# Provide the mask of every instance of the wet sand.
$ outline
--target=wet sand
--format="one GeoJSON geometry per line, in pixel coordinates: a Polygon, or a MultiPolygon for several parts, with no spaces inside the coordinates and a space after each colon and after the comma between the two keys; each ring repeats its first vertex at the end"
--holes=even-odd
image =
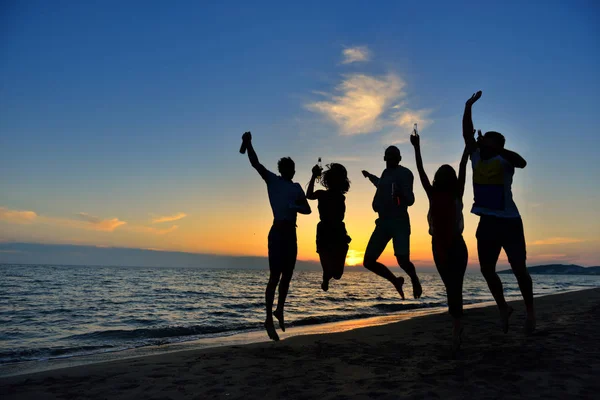
{"type": "Polygon", "coordinates": [[[598,334],[600,330],[600,288],[537,298],[538,332],[528,338],[524,333],[524,307],[522,302],[510,302],[516,310],[512,317],[510,331],[506,336],[501,332],[495,307],[473,308],[465,311],[465,335],[463,349],[456,360],[451,356],[450,319],[446,314],[428,315],[395,323],[330,334],[295,336],[277,343],[272,342],[186,351],[80,366],[0,379],[0,394],[3,399],[208,399],[212,398],[235,399],[265,398],[282,399],[334,399],[357,398],[408,399],[465,398],[482,399],[513,398],[557,399],[574,398],[595,398],[600,390],[600,352],[598,334]]]}

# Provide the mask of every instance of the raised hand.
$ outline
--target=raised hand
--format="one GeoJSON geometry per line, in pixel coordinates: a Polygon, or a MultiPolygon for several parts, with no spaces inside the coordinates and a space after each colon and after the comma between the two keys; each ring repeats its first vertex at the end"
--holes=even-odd
{"type": "Polygon", "coordinates": [[[471,106],[482,96],[482,91],[478,91],[472,95],[470,99],[467,100],[466,105],[471,106]]]}
{"type": "Polygon", "coordinates": [[[361,171],[364,177],[367,178],[369,177],[370,173],[365,170],[363,170],[361,171]]]}
{"type": "MultiPolygon", "coordinates": [[[[481,130],[478,130],[477,133],[478,134],[477,137],[476,141],[478,145],[482,145],[481,144],[483,140],[483,136],[481,130]]],[[[472,131],[475,133],[475,130],[472,131]]]]}
{"type": "Polygon", "coordinates": [[[248,131],[243,134],[242,139],[244,142],[248,142],[252,140],[252,137],[251,132],[248,131]]]}
{"type": "Polygon", "coordinates": [[[410,137],[410,141],[411,143],[415,148],[420,146],[420,136],[417,134],[411,134],[410,137]]]}
{"type": "Polygon", "coordinates": [[[312,173],[313,177],[316,177],[321,175],[322,171],[321,167],[317,164],[312,169],[312,173]]]}

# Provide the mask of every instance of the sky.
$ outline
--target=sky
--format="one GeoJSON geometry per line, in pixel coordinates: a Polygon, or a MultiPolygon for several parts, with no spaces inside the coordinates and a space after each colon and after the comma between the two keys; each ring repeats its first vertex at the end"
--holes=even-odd
{"type": "MultiPolygon", "coordinates": [[[[317,158],[346,165],[352,185],[347,197],[346,225],[352,239],[347,264],[360,264],[377,215],[370,208],[375,189],[359,172],[364,169],[378,175],[384,170],[383,150],[395,143],[403,155],[402,164],[416,173],[413,150],[408,140],[413,123],[419,123],[425,167],[430,177],[442,163],[457,166],[462,152],[461,119],[465,101],[479,89],[484,97],[473,107],[475,128],[503,132],[507,147],[518,152],[529,162],[525,170],[517,170],[512,191],[524,221],[530,265],[552,262],[600,265],[600,197],[598,152],[598,111],[600,104],[600,6],[594,1],[504,2],[303,2],[285,5],[280,2],[116,2],[31,1],[0,4],[0,241],[118,247],[243,256],[266,256],[267,236],[272,219],[265,184],[238,151],[242,132],[251,130],[260,162],[275,172],[278,158],[289,155],[296,161],[296,181],[305,186],[317,158]]],[[[428,202],[419,181],[415,179],[415,205],[409,209],[412,224],[411,257],[417,266],[433,264],[426,219],[428,202]]],[[[312,215],[298,217],[299,260],[318,260],[314,243],[318,214],[315,202],[312,215]]],[[[465,195],[465,233],[471,268],[477,268],[475,232],[479,218],[469,213],[472,199],[470,170],[465,195]]],[[[393,263],[391,244],[383,255],[383,262],[393,263]]]]}

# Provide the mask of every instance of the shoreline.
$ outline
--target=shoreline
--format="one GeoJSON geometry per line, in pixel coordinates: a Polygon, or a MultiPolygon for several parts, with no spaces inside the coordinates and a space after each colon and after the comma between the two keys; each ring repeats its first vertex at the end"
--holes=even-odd
{"type": "MultiPolygon", "coordinates": [[[[271,343],[263,329],[244,332],[237,332],[227,335],[222,335],[160,345],[153,345],[88,354],[52,358],[44,360],[30,360],[0,365],[0,379],[81,366],[121,361],[143,357],[149,357],[181,352],[215,349],[231,346],[243,346],[258,343],[271,343]]],[[[279,331],[280,339],[284,341],[296,336],[333,334],[358,329],[392,324],[430,315],[443,314],[447,312],[447,306],[420,308],[401,311],[386,315],[294,327],[290,327],[284,332],[279,331]]],[[[465,310],[496,306],[493,300],[463,305],[465,310]]],[[[593,289],[577,289],[542,295],[535,299],[561,294],[584,291],[593,289]]]]}

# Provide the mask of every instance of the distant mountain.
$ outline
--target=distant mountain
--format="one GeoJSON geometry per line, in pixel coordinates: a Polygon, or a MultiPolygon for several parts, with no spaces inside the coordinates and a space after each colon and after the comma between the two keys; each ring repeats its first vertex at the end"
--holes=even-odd
{"type": "MultiPolygon", "coordinates": [[[[537,274],[560,275],[600,275],[600,266],[588,267],[584,267],[577,265],[550,264],[548,265],[543,265],[528,267],[529,274],[537,274]]],[[[508,269],[508,270],[499,271],[498,274],[505,274],[512,273],[512,270],[508,269]]]]}

